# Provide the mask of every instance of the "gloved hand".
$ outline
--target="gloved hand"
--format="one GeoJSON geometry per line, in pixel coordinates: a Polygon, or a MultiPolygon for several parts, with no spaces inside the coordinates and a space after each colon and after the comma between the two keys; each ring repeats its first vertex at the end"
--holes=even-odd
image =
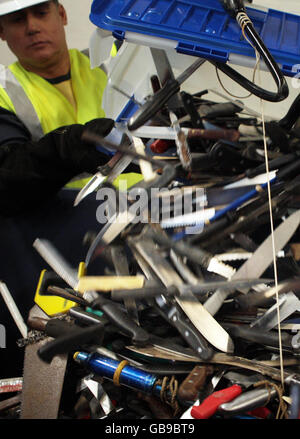
{"type": "Polygon", "coordinates": [[[95,173],[98,166],[106,164],[110,157],[96,149],[94,145],[84,142],[81,138],[84,130],[88,129],[103,137],[109,134],[114,126],[114,120],[105,118],[100,118],[91,121],[84,125],[77,124],[61,127],[49,133],[36,142],[29,141],[25,142],[11,142],[5,145],[1,145],[0,152],[0,215],[10,215],[39,206],[43,202],[55,194],[74,177],[84,172],[95,173]]]}
{"type": "Polygon", "coordinates": [[[90,131],[100,136],[105,137],[109,134],[114,127],[114,120],[107,118],[102,118],[98,119],[94,119],[88,122],[84,125],[85,129],[90,131]]]}
{"type": "MultiPolygon", "coordinates": [[[[49,134],[50,137],[58,143],[58,156],[63,160],[64,166],[72,170],[76,173],[85,172],[94,173],[99,165],[103,165],[109,160],[109,156],[97,150],[94,145],[91,144],[82,140],[83,133],[87,130],[103,137],[107,136],[114,127],[114,120],[107,118],[100,118],[89,121],[84,125],[76,124],[60,128],[49,134]]],[[[46,141],[47,136],[45,136],[46,141]]]]}

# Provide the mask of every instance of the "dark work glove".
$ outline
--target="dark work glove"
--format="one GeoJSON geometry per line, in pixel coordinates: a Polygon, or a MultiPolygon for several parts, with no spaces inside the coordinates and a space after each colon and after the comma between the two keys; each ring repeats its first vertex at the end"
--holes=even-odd
{"type": "Polygon", "coordinates": [[[71,171],[76,175],[77,173],[86,172],[92,173],[96,172],[97,167],[104,164],[109,160],[109,156],[99,151],[90,143],[82,140],[82,134],[87,130],[96,134],[102,137],[106,137],[114,127],[114,120],[106,118],[100,118],[88,122],[84,125],[72,125],[60,128],[50,133],[41,140],[41,142],[50,140],[46,137],[51,137],[51,141],[55,141],[58,159],[62,160],[62,165],[71,171]]]}
{"type": "Polygon", "coordinates": [[[109,134],[114,127],[114,120],[107,118],[103,118],[99,119],[94,119],[88,122],[84,125],[85,129],[86,129],[100,136],[105,137],[109,134]]]}
{"type": "Polygon", "coordinates": [[[59,128],[49,133],[36,142],[29,141],[25,142],[13,142],[1,146],[0,151],[0,200],[0,215],[4,213],[10,215],[38,205],[54,195],[67,183],[74,177],[84,172],[95,173],[98,167],[107,163],[110,157],[104,153],[98,151],[95,146],[81,139],[83,132],[87,129],[103,137],[107,136],[114,126],[114,120],[105,118],[101,118],[90,121],[84,125],[76,124],[59,128]],[[17,198],[18,203],[14,202],[17,198]]]}

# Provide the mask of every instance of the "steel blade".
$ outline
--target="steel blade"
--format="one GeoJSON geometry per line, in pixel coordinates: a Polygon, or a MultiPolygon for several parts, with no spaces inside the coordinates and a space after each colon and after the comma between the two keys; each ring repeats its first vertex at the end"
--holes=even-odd
{"type": "MultiPolygon", "coordinates": [[[[259,278],[269,266],[273,260],[272,235],[269,235],[253,254],[251,258],[246,261],[233,275],[230,280],[259,278]]],[[[300,219],[300,210],[295,212],[278,226],[274,232],[275,250],[276,254],[285,246],[298,228],[300,219]]],[[[219,289],[204,303],[204,308],[212,314],[210,315],[215,315],[220,308],[230,292],[219,289]]],[[[246,294],[250,288],[237,288],[241,293],[246,294]]]]}
{"type": "MultiPolygon", "coordinates": [[[[110,161],[106,164],[100,168],[104,170],[101,173],[100,169],[91,179],[81,190],[78,194],[74,202],[74,206],[76,206],[88,195],[99,188],[105,180],[109,183],[113,183],[113,182],[127,167],[132,161],[134,157],[118,152],[117,151],[110,161]]],[[[132,141],[128,147],[129,151],[133,149],[133,144],[132,141]]],[[[120,132],[122,127],[119,127],[120,132]]]]}
{"type": "Polygon", "coordinates": [[[265,331],[269,331],[278,325],[278,323],[284,320],[297,311],[300,311],[300,301],[297,297],[293,292],[289,292],[280,296],[278,303],[276,303],[267,311],[263,315],[250,324],[251,327],[259,328],[265,331]],[[279,308],[279,320],[278,317],[278,306],[279,308]]]}
{"type": "Polygon", "coordinates": [[[78,273],[69,264],[57,250],[52,244],[51,242],[45,239],[40,239],[38,238],[34,241],[33,246],[41,256],[58,275],[72,288],[75,289],[78,281],[78,273]]]}
{"type": "Polygon", "coordinates": [[[102,172],[97,172],[88,182],[80,191],[76,197],[74,203],[74,207],[76,207],[84,198],[97,189],[102,182],[106,179],[106,176],[101,173],[102,172]]]}
{"type": "MultiPolygon", "coordinates": [[[[188,300],[183,300],[178,297],[174,297],[177,303],[198,331],[214,346],[218,349],[224,352],[233,352],[234,348],[233,342],[228,334],[216,320],[208,313],[200,302],[191,293],[188,298],[188,300]]],[[[159,255],[155,246],[154,243],[149,240],[143,239],[144,240],[130,238],[128,240],[148,263],[157,276],[167,288],[173,285],[181,286],[184,283],[177,273],[172,268],[166,260],[159,255]]]]}

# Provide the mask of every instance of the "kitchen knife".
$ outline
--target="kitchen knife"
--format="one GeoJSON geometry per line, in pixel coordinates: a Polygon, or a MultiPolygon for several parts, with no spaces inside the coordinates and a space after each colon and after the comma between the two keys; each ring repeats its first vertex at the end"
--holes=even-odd
{"type": "Polygon", "coordinates": [[[259,407],[263,407],[270,401],[278,394],[277,390],[273,387],[269,388],[264,387],[264,388],[255,389],[244,392],[232,400],[232,401],[221,404],[218,408],[218,412],[223,414],[232,415],[245,412],[244,413],[259,407]]]}
{"type": "MultiPolygon", "coordinates": [[[[258,327],[254,327],[251,325],[222,322],[222,325],[226,331],[230,334],[233,339],[239,338],[270,347],[274,348],[279,349],[279,338],[278,331],[265,331],[258,327]]],[[[281,341],[282,349],[286,352],[298,354],[299,352],[299,346],[294,344],[293,335],[285,331],[281,331],[281,341]]]]}
{"type": "Polygon", "coordinates": [[[259,328],[261,330],[265,331],[269,331],[279,324],[281,322],[290,316],[295,312],[300,310],[300,301],[294,293],[290,291],[290,292],[280,295],[277,303],[276,303],[270,308],[260,317],[250,324],[251,327],[259,328]],[[279,317],[278,314],[278,306],[279,308],[279,317]]]}
{"type": "Polygon", "coordinates": [[[105,165],[99,168],[98,172],[91,178],[88,182],[80,191],[76,197],[74,202],[74,206],[76,206],[87,196],[94,191],[98,189],[105,180],[108,183],[112,183],[127,167],[131,163],[133,159],[127,155],[125,155],[119,152],[116,152],[112,159],[105,165]]]}
{"type": "MultiPolygon", "coordinates": [[[[156,307],[158,311],[171,325],[175,327],[178,331],[192,348],[199,356],[199,358],[205,358],[207,359],[211,357],[213,353],[212,349],[208,346],[205,340],[203,339],[201,334],[196,331],[191,323],[186,320],[183,315],[174,304],[170,303],[163,295],[155,301],[157,303],[156,307]]],[[[134,244],[129,244],[137,262],[147,278],[149,282],[160,282],[161,280],[157,275],[153,269],[153,267],[140,253],[134,244]]],[[[173,354],[178,352],[178,349],[173,349],[170,343],[164,344],[162,346],[162,340],[156,341],[152,340],[154,349],[158,343],[159,347],[164,349],[173,354]]],[[[183,348],[183,350],[181,348],[179,353],[185,355],[183,351],[187,348],[183,348]]]]}
{"type": "MultiPolygon", "coordinates": [[[[272,235],[268,236],[253,254],[251,258],[244,262],[244,263],[229,280],[233,280],[249,278],[256,278],[262,275],[271,263],[273,259],[272,242],[272,235]]],[[[274,231],[275,249],[276,254],[285,246],[298,228],[300,220],[300,209],[291,215],[278,226],[274,231]]],[[[205,309],[213,315],[218,311],[229,294],[229,292],[220,289],[215,292],[204,304],[205,309]]],[[[244,289],[240,288],[238,290],[244,294],[248,292],[249,288],[244,289]]]]}
{"type": "MultiPolygon", "coordinates": [[[[175,297],[175,301],[183,311],[190,321],[205,339],[218,349],[225,352],[233,352],[234,346],[232,341],[227,333],[211,315],[207,312],[199,301],[198,301],[191,292],[188,299],[183,300],[178,297],[175,297]]],[[[135,238],[129,237],[128,241],[138,252],[150,266],[160,280],[161,280],[165,287],[181,285],[183,281],[166,259],[160,255],[153,241],[145,238],[141,239],[140,237],[135,238]]]]}

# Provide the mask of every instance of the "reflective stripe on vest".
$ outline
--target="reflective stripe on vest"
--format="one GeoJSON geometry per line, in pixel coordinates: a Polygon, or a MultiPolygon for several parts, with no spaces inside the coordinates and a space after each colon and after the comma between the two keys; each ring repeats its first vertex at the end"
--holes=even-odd
{"type": "Polygon", "coordinates": [[[14,75],[9,68],[5,68],[6,85],[5,89],[12,102],[19,120],[20,119],[30,132],[33,140],[36,141],[40,139],[43,135],[43,130],[40,121],[34,108],[31,102],[24,91],[24,90],[14,75]]]}

